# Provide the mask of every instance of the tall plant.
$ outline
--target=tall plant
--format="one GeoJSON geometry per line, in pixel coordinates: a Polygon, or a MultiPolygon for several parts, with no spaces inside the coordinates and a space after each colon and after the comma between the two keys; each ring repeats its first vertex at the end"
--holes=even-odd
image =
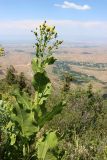
{"type": "MultiPolygon", "coordinates": [[[[55,153],[53,151],[57,145],[58,144],[58,140],[56,135],[56,131],[45,131],[44,128],[45,124],[53,118],[56,114],[60,113],[64,105],[63,102],[59,102],[58,106],[53,106],[52,110],[51,111],[47,111],[46,103],[48,98],[51,93],[52,86],[50,80],[47,75],[46,68],[48,65],[52,65],[56,60],[52,54],[59,46],[62,42],[63,41],[56,40],[57,36],[57,32],[55,31],[55,27],[48,27],[45,21],[43,24],[39,26],[39,29],[36,28],[36,31],[34,31],[34,34],[36,38],[35,48],[35,52],[36,52],[35,56],[32,60],[32,69],[34,74],[32,82],[33,85],[35,90],[35,95],[32,99],[25,93],[19,92],[21,91],[16,91],[12,94],[14,99],[15,96],[15,101],[12,106],[10,110],[9,109],[8,121],[2,129],[2,133],[5,133],[6,140],[4,144],[4,159],[13,159],[17,157],[17,159],[22,159],[26,160],[31,159],[39,159],[43,160],[48,159],[47,156],[52,156],[55,160],[55,156],[51,153],[55,153]]],[[[5,110],[6,109],[10,106],[5,106],[5,110]]]]}

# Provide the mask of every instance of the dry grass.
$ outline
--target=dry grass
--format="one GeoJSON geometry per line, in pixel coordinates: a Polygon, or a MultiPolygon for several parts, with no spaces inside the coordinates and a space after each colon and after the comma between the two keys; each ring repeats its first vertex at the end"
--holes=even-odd
{"type": "MultiPolygon", "coordinates": [[[[28,46],[29,47],[23,46],[17,46],[19,47],[14,46],[7,49],[8,54],[5,55],[7,56],[1,57],[0,58],[0,64],[2,67],[0,70],[1,70],[5,73],[7,68],[11,65],[13,65],[19,73],[20,72],[24,72],[27,77],[30,78],[32,77],[31,63],[32,55],[28,53],[34,52],[33,51],[33,48],[28,46]],[[20,49],[18,53],[18,50],[16,48],[20,49]]],[[[101,46],[103,47],[79,48],[64,48],[60,50],[59,49],[59,54],[55,54],[55,55],[58,60],[69,61],[85,62],[100,63],[107,63],[107,47],[105,46],[101,46]]],[[[76,66],[72,65],[72,69],[75,71],[94,76],[98,79],[104,82],[107,82],[107,71],[101,71],[88,69],[84,69],[84,68],[80,66],[76,66]]],[[[52,68],[48,68],[50,69],[47,69],[53,83],[53,85],[59,86],[57,85],[60,83],[58,77],[53,74],[52,72],[52,68]]],[[[95,87],[101,88],[105,86],[97,82],[91,82],[93,83],[95,87]]],[[[73,85],[72,83],[72,87],[75,87],[74,83],[73,85]]],[[[3,76],[1,75],[0,75],[1,78],[3,76]]]]}
{"type": "Polygon", "coordinates": [[[61,54],[55,56],[60,60],[71,61],[83,61],[87,62],[100,63],[107,63],[107,47],[103,46],[105,47],[88,48],[70,48],[68,49],[67,47],[66,52],[68,53],[63,53],[63,52],[62,50],[61,54]],[[88,52],[90,54],[84,54],[84,52],[88,52]]]}

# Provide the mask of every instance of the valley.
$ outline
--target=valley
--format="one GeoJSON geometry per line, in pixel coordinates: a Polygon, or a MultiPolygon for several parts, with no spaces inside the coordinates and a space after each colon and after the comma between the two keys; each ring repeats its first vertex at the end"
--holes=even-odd
{"type": "MultiPolygon", "coordinates": [[[[57,60],[53,67],[47,69],[53,83],[57,85],[58,80],[60,85],[60,80],[63,80],[63,75],[65,72],[69,72],[69,74],[75,79],[71,83],[72,86],[80,85],[84,85],[86,86],[92,83],[94,88],[100,90],[104,89],[104,92],[106,92],[107,80],[107,49],[106,45],[102,45],[82,44],[83,43],[78,44],[72,43],[74,44],[66,44],[64,45],[56,52],[54,54],[57,59],[57,60]]],[[[31,66],[31,60],[34,55],[34,50],[35,50],[31,44],[18,44],[20,45],[12,44],[8,44],[6,45],[5,46],[5,56],[0,58],[0,65],[2,66],[0,69],[0,78],[2,78],[5,74],[6,73],[6,69],[11,65],[13,65],[17,71],[18,72],[24,72],[28,79],[31,79],[32,75],[31,66]]]]}

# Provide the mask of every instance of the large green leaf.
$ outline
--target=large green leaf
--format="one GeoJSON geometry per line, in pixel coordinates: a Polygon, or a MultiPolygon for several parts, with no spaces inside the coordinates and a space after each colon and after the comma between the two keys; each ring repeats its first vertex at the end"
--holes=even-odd
{"type": "Polygon", "coordinates": [[[48,83],[50,83],[50,81],[48,77],[47,77],[45,72],[41,73],[39,72],[34,75],[33,83],[35,90],[36,90],[42,93],[48,83]]]}
{"type": "Polygon", "coordinates": [[[56,60],[57,59],[52,56],[48,56],[44,61],[45,68],[48,64],[49,65],[53,64],[56,60]]]}
{"type": "Polygon", "coordinates": [[[33,58],[32,61],[32,68],[35,74],[36,73],[38,72],[43,73],[44,72],[46,67],[49,65],[53,64],[56,60],[53,56],[48,56],[50,55],[46,56],[45,58],[33,58]]]}
{"type": "Polygon", "coordinates": [[[44,70],[44,68],[42,66],[41,62],[42,62],[40,58],[33,58],[32,61],[32,68],[34,72],[35,73],[40,72],[41,74],[44,70]]]}
{"type": "Polygon", "coordinates": [[[39,124],[41,127],[48,121],[52,120],[54,116],[60,113],[61,113],[62,110],[65,105],[65,103],[64,102],[60,102],[58,105],[54,106],[51,112],[48,112],[46,115],[45,114],[43,118],[42,116],[39,120],[39,124]]]}
{"type": "Polygon", "coordinates": [[[28,138],[28,137],[32,135],[38,131],[38,126],[34,125],[36,124],[35,119],[35,114],[33,110],[32,112],[32,107],[30,103],[27,102],[29,101],[24,98],[26,97],[24,97],[17,93],[18,94],[15,94],[16,99],[17,103],[14,107],[13,110],[13,114],[11,116],[12,120],[16,122],[17,122],[21,129],[22,134],[23,136],[28,138]]]}
{"type": "Polygon", "coordinates": [[[12,120],[18,123],[19,127],[20,126],[23,137],[27,137],[27,138],[37,132],[38,130],[37,126],[35,126],[34,116],[34,112],[33,112],[29,110],[29,112],[28,112],[22,108],[21,107],[20,105],[16,105],[15,108],[15,113],[11,115],[12,120]]]}
{"type": "Polygon", "coordinates": [[[40,141],[42,140],[40,139],[37,145],[37,149],[38,157],[39,159],[44,160],[48,151],[56,147],[58,143],[57,136],[56,137],[56,132],[49,132],[46,137],[45,140],[40,141]]]}
{"type": "Polygon", "coordinates": [[[44,86],[44,88],[42,92],[36,92],[35,95],[35,105],[37,102],[40,107],[47,99],[51,92],[51,83],[48,83],[48,84],[44,86]]]}
{"type": "Polygon", "coordinates": [[[32,109],[32,105],[31,101],[30,101],[28,96],[26,95],[28,94],[23,93],[23,95],[20,94],[19,91],[15,90],[17,91],[13,91],[15,92],[11,95],[14,95],[16,99],[18,104],[22,104],[24,108],[29,109],[27,110],[32,109]]]}

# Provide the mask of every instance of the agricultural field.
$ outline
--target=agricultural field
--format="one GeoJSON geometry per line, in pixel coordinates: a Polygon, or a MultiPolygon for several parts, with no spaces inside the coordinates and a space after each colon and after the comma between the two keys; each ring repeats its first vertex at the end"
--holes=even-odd
{"type": "MultiPolygon", "coordinates": [[[[86,86],[91,83],[93,83],[95,87],[95,88],[100,89],[99,90],[103,88],[105,93],[106,92],[107,78],[107,47],[104,45],[96,45],[86,44],[88,45],[80,44],[65,44],[56,52],[54,54],[57,59],[56,63],[51,68],[47,69],[50,76],[53,82],[57,85],[58,80],[60,85],[60,80],[63,80],[63,76],[64,72],[67,72],[74,77],[74,81],[70,83],[73,85],[71,86],[80,85],[86,85],[86,86]]],[[[28,44],[29,45],[24,44],[19,45],[13,44],[9,44],[5,46],[6,53],[5,57],[1,57],[0,62],[2,66],[1,71],[1,77],[6,74],[5,73],[7,68],[11,65],[13,65],[17,71],[18,72],[19,72],[23,71],[28,78],[32,78],[31,65],[31,60],[34,55],[34,49],[32,45],[28,44]]]]}

